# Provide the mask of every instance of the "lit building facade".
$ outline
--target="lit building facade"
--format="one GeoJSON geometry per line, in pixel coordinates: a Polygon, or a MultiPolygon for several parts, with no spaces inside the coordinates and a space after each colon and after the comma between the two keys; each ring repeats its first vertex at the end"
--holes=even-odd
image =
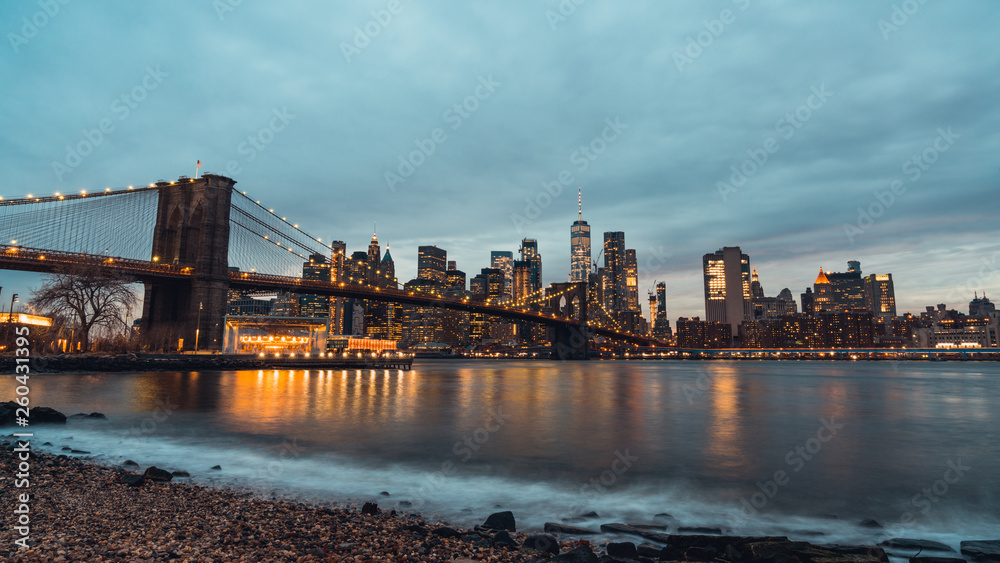
{"type": "Polygon", "coordinates": [[[742,253],[740,247],[725,247],[714,253],[703,255],[703,267],[706,317],[709,322],[729,324],[733,335],[738,335],[739,326],[743,321],[752,319],[751,273],[748,255],[742,253]]]}
{"type": "Polygon", "coordinates": [[[894,287],[891,273],[889,274],[875,274],[865,277],[863,281],[864,285],[864,292],[866,303],[866,308],[875,315],[875,317],[880,319],[893,318],[897,317],[894,291],[894,287]]]}
{"type": "MultiPolygon", "coordinates": [[[[299,308],[301,316],[313,318],[328,318],[330,314],[330,300],[328,296],[309,294],[299,294],[299,308]]],[[[309,261],[303,264],[302,279],[309,281],[331,281],[331,265],[325,256],[321,254],[314,254],[309,256],[309,261]]]]}
{"type": "Polygon", "coordinates": [[[447,252],[435,246],[418,246],[418,270],[417,277],[423,279],[436,281],[441,284],[446,283],[447,261],[447,252]]]}
{"type": "Polygon", "coordinates": [[[588,282],[591,269],[591,230],[589,224],[582,219],[582,189],[578,194],[578,220],[571,225],[571,267],[570,280],[574,282],[588,282]]]}
{"type": "Polygon", "coordinates": [[[513,256],[513,252],[509,251],[491,251],[491,268],[498,269],[502,271],[504,277],[502,295],[508,299],[513,298],[513,265],[514,261],[513,256]]]}
{"type": "Polygon", "coordinates": [[[610,315],[627,309],[628,292],[626,282],[626,264],[625,233],[621,231],[604,233],[604,262],[603,293],[604,308],[610,315]]]}
{"type": "Polygon", "coordinates": [[[539,253],[538,244],[536,239],[524,238],[520,247],[521,261],[529,263],[529,282],[532,292],[539,291],[542,287],[542,258],[539,253]]]}

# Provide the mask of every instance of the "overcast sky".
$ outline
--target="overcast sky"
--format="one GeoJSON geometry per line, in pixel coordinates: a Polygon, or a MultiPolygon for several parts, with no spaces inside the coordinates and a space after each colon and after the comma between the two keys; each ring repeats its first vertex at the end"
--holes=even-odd
{"type": "MultiPolygon", "coordinates": [[[[583,187],[584,217],[592,226],[596,258],[605,231],[626,231],[626,246],[638,250],[642,296],[658,280],[668,283],[668,317],[704,315],[700,256],[724,246],[740,246],[750,257],[769,296],[788,286],[797,298],[822,267],[843,272],[849,259],[861,260],[864,273],[893,273],[900,313],[942,302],[964,310],[974,288],[1000,296],[1000,2],[886,1],[795,2],[752,0],[663,1],[411,2],[106,2],[51,0],[47,2],[4,2],[0,7],[5,43],[0,50],[3,110],[0,114],[0,194],[4,197],[141,184],[193,174],[199,158],[205,171],[235,177],[237,187],[319,237],[346,241],[349,252],[365,249],[377,220],[379,242],[390,244],[400,282],[415,277],[417,245],[438,244],[471,276],[488,265],[490,250],[517,250],[522,237],[538,238],[546,283],[568,279],[570,225],[576,218],[576,189],[583,187]],[[104,121],[112,127],[85,157],[74,158],[67,148],[83,146],[104,121]]],[[[37,281],[31,274],[2,273],[0,302],[37,281]]]]}

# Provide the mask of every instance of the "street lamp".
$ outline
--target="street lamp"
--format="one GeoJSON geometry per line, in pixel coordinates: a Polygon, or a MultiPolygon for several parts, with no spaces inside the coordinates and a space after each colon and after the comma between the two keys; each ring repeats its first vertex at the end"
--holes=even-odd
{"type": "Polygon", "coordinates": [[[14,303],[18,301],[18,294],[14,293],[12,297],[8,320],[8,324],[12,324],[12,316],[14,303]]]}
{"type": "Polygon", "coordinates": [[[196,333],[195,352],[198,352],[199,343],[200,329],[200,324],[201,312],[203,307],[203,303],[199,301],[199,310],[197,323],[196,328],[196,333]]]}

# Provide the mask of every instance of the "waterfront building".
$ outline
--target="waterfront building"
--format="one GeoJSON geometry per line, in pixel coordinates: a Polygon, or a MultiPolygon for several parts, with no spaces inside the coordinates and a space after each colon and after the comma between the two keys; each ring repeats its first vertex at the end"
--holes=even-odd
{"type": "MultiPolygon", "coordinates": [[[[313,318],[328,318],[330,314],[330,300],[328,296],[309,294],[299,294],[299,307],[301,316],[313,318]]],[[[323,254],[312,254],[307,262],[303,264],[301,279],[309,281],[322,281],[329,282],[331,278],[331,264],[323,254]]]]}
{"type": "Polygon", "coordinates": [[[864,292],[867,310],[873,313],[877,319],[890,319],[896,317],[896,308],[893,282],[891,273],[889,274],[873,274],[868,276],[863,279],[864,285],[864,292]]]}

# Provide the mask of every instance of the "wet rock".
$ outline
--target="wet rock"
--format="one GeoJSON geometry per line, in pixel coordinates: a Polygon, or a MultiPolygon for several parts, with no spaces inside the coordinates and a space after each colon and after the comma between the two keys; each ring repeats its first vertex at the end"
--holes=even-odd
{"type": "Polygon", "coordinates": [[[72,448],[71,448],[67,446],[63,446],[61,449],[61,451],[72,451],[72,448]]]}
{"type": "Polygon", "coordinates": [[[83,413],[79,413],[72,415],[67,418],[71,419],[79,419],[83,418],[94,419],[106,419],[107,417],[102,413],[97,412],[93,412],[89,414],[83,413]]]}
{"type": "Polygon", "coordinates": [[[151,466],[145,470],[144,477],[152,481],[168,482],[172,480],[173,476],[171,472],[153,466],[151,466]]]}
{"type": "Polygon", "coordinates": [[[579,523],[588,520],[595,519],[599,518],[599,514],[594,511],[590,511],[583,514],[562,519],[563,522],[572,524],[575,523],[579,523]]]}
{"type": "Polygon", "coordinates": [[[31,408],[29,417],[31,424],[45,423],[60,424],[65,424],[67,419],[65,415],[54,409],[46,407],[35,407],[31,408]]]}
{"type": "Polygon", "coordinates": [[[676,530],[680,533],[689,534],[699,534],[704,535],[709,534],[720,535],[724,532],[720,528],[702,527],[680,527],[676,530]]]}
{"type": "Polygon", "coordinates": [[[626,524],[618,523],[612,523],[608,524],[602,524],[600,527],[601,531],[608,533],[613,533],[633,535],[661,543],[667,544],[673,536],[659,532],[635,527],[626,524]]]}
{"type": "Polygon", "coordinates": [[[894,548],[908,550],[920,550],[937,551],[954,552],[954,549],[947,545],[942,543],[927,540],[904,538],[893,538],[881,542],[877,545],[884,547],[894,548]]]}
{"type": "Polygon", "coordinates": [[[361,513],[365,515],[377,515],[379,511],[378,507],[376,503],[365,502],[362,507],[361,513]]]}
{"type": "Polygon", "coordinates": [[[415,533],[422,536],[426,536],[428,532],[426,527],[418,524],[409,524],[402,527],[402,529],[415,533]]]}
{"type": "Polygon", "coordinates": [[[391,494],[386,491],[383,491],[379,493],[380,496],[389,497],[390,495],[391,494]]]}
{"type": "Polygon", "coordinates": [[[221,471],[222,469],[220,465],[216,465],[210,468],[210,469],[214,471],[221,471]]]}
{"type": "Polygon", "coordinates": [[[861,547],[852,548],[856,553],[847,553],[846,551],[817,546],[805,542],[779,541],[763,541],[747,544],[743,551],[744,559],[748,558],[756,563],[781,563],[795,561],[799,561],[804,563],[821,561],[825,563],[884,563],[884,553],[880,548],[874,551],[861,547]]]}
{"type": "Polygon", "coordinates": [[[569,535],[591,535],[596,534],[599,532],[589,529],[570,525],[548,522],[543,525],[543,531],[550,533],[555,533],[569,535]]]}
{"type": "Polygon", "coordinates": [[[584,546],[579,546],[567,552],[558,555],[548,560],[553,563],[559,562],[562,563],[598,563],[601,561],[591,548],[584,546]]]}
{"type": "Polygon", "coordinates": [[[668,529],[668,525],[662,523],[654,522],[631,522],[626,525],[628,525],[637,528],[658,531],[665,531],[668,529]]]}
{"type": "Polygon", "coordinates": [[[909,559],[909,563],[967,563],[965,559],[957,558],[933,557],[912,557],[909,559]]]}
{"type": "Polygon", "coordinates": [[[554,555],[559,553],[559,544],[554,536],[546,534],[534,534],[527,537],[522,544],[524,548],[531,549],[540,552],[554,555]]]}
{"type": "Polygon", "coordinates": [[[519,547],[517,541],[511,537],[509,532],[505,530],[498,531],[492,539],[492,546],[501,546],[516,549],[519,547]]]}
{"type": "Polygon", "coordinates": [[[176,478],[189,478],[190,474],[186,471],[182,470],[177,470],[179,471],[174,471],[170,474],[176,478]]]}
{"type": "Polygon", "coordinates": [[[491,514],[486,520],[482,527],[494,530],[506,530],[511,532],[516,531],[516,524],[514,516],[511,511],[504,511],[491,514]]]}
{"type": "Polygon", "coordinates": [[[144,482],[144,476],[135,474],[124,474],[119,477],[119,482],[128,485],[136,487],[141,486],[144,482]]]}
{"type": "MultiPolygon", "coordinates": [[[[662,551],[668,548],[648,543],[644,543],[637,546],[637,550],[638,556],[655,559],[661,559],[660,555],[662,551]]],[[[683,560],[683,553],[678,552],[677,557],[667,558],[669,559],[662,559],[666,561],[677,560],[683,560]]]]}
{"type": "Polygon", "coordinates": [[[46,442],[48,441],[42,443],[43,446],[52,446],[54,445],[50,442],[46,442]]]}
{"type": "Polygon", "coordinates": [[[128,459],[120,464],[124,467],[139,467],[139,464],[132,460],[128,459]]]}
{"type": "Polygon", "coordinates": [[[715,548],[711,547],[694,546],[684,550],[685,560],[690,561],[708,562],[713,560],[718,552],[715,548]]]}
{"type": "Polygon", "coordinates": [[[635,559],[639,556],[635,544],[630,542],[612,542],[607,544],[606,549],[608,555],[612,557],[626,559],[635,559]]]}
{"type": "Polygon", "coordinates": [[[76,454],[89,454],[92,452],[88,451],[75,449],[71,449],[69,453],[76,454]]]}
{"type": "Polygon", "coordinates": [[[864,528],[879,529],[883,529],[883,526],[877,521],[873,519],[866,519],[861,521],[858,525],[864,528]]]}
{"type": "Polygon", "coordinates": [[[442,526],[431,530],[431,534],[443,537],[453,538],[462,536],[462,533],[455,529],[447,526],[442,526]]]}
{"type": "Polygon", "coordinates": [[[412,503],[409,501],[400,501],[397,505],[401,508],[407,508],[412,507],[412,503]]]}
{"type": "Polygon", "coordinates": [[[997,562],[1000,561],[1000,540],[977,540],[973,541],[962,541],[960,545],[961,553],[978,560],[997,562]]]}

